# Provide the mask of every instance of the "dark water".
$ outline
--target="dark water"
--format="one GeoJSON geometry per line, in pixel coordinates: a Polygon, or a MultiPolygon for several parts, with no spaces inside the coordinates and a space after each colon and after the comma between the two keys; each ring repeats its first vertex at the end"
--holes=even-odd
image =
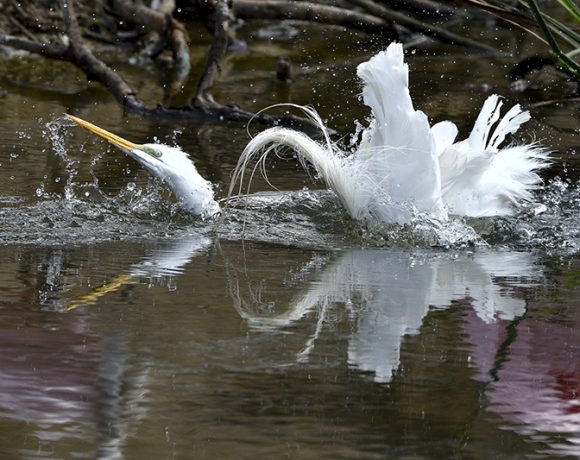
{"type": "MultiPolygon", "coordinates": [[[[292,193],[268,192],[239,203],[221,223],[199,221],[181,213],[166,190],[131,161],[85,133],[60,124],[62,112],[75,113],[136,142],[157,140],[178,144],[193,155],[202,174],[219,185],[218,196],[224,197],[233,167],[248,137],[243,126],[197,125],[125,117],[107,95],[62,64],[49,67],[36,58],[2,60],[0,130],[0,458],[409,458],[580,457],[580,309],[578,105],[548,105],[532,109],[533,120],[517,135],[519,140],[538,140],[553,150],[555,161],[534,201],[515,218],[452,221],[442,227],[424,222],[410,228],[375,228],[351,222],[330,193],[323,191],[292,162],[273,161],[268,178],[281,189],[292,193]]],[[[367,114],[358,102],[354,66],[383,46],[358,35],[341,42],[339,31],[302,33],[300,24],[296,40],[270,43],[249,34],[250,53],[228,58],[216,95],[253,110],[281,101],[312,103],[339,132],[350,132],[367,114]],[[273,79],[274,59],[283,52],[296,62],[296,81],[287,87],[273,79]]],[[[500,30],[501,46],[515,57],[486,58],[453,48],[433,46],[409,55],[413,101],[434,120],[452,119],[466,135],[484,98],[493,91],[524,104],[561,95],[565,85],[555,76],[540,89],[518,93],[510,90],[503,76],[512,62],[538,45],[510,31],[500,30]]],[[[160,94],[153,76],[126,68],[133,81],[142,81],[152,98],[160,94]]],[[[266,183],[255,180],[254,190],[271,190],[266,183]]]]}

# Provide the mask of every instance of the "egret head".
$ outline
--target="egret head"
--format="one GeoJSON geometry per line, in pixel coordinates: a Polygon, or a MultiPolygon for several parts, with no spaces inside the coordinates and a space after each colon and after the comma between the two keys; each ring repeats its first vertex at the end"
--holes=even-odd
{"type": "Polygon", "coordinates": [[[160,144],[136,144],[77,117],[66,114],[68,118],[89,131],[106,140],[140,163],[153,175],[165,182],[170,187],[177,198],[186,209],[192,213],[204,217],[209,217],[219,212],[219,206],[214,199],[213,189],[210,182],[206,181],[198,172],[189,156],[179,148],[160,144]]]}

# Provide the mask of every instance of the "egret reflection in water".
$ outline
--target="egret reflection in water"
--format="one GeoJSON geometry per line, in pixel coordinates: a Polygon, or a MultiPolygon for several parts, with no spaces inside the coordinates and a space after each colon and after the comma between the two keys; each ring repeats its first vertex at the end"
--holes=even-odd
{"type": "Polygon", "coordinates": [[[101,297],[115,291],[125,285],[136,282],[139,278],[153,279],[166,276],[171,277],[179,274],[188,263],[196,256],[204,252],[211,244],[211,239],[197,235],[188,235],[183,237],[162,242],[159,246],[130,267],[125,273],[118,275],[103,285],[96,288],[87,293],[82,295],[67,303],[64,310],[69,311],[83,305],[95,304],[101,297]]]}
{"type": "MultiPolygon", "coordinates": [[[[245,293],[238,275],[242,273],[252,281],[253,266],[235,266],[225,250],[218,253],[230,284],[234,308],[247,325],[245,358],[259,363],[264,355],[262,336],[274,337],[278,334],[302,336],[301,331],[308,330],[303,339],[290,341],[296,348],[283,365],[296,367],[309,366],[316,361],[326,335],[342,334],[344,338],[344,359],[362,379],[384,384],[405,378],[401,355],[406,339],[421,334],[422,326],[430,313],[457,303],[461,312],[461,320],[458,324],[471,359],[464,365],[473,370],[472,378],[482,384],[482,410],[487,414],[498,414],[505,423],[504,428],[549,444],[549,452],[575,452],[579,401],[577,389],[580,382],[577,365],[571,357],[578,353],[579,333],[571,326],[528,319],[526,293],[543,281],[543,270],[530,253],[492,251],[486,250],[459,253],[409,252],[378,249],[353,249],[337,253],[314,252],[311,260],[294,269],[294,276],[283,284],[287,291],[295,292],[288,302],[265,302],[271,287],[262,283],[263,299],[258,291],[245,293]],[[350,326],[346,332],[337,325],[338,309],[350,326]]],[[[124,391],[120,400],[119,385],[134,385],[125,380],[129,377],[135,381],[135,400],[141,400],[148,385],[146,365],[139,372],[124,363],[124,350],[115,334],[95,342],[93,358],[80,360],[102,370],[107,390],[105,419],[127,413],[132,393],[124,391]]],[[[173,283],[164,277],[178,277],[183,270],[210,247],[211,241],[193,234],[171,241],[165,241],[124,272],[132,281],[162,279],[169,290],[173,283]]],[[[140,416],[130,415],[131,425],[120,424],[113,431],[103,429],[101,446],[111,452],[118,450],[140,416]]],[[[6,386],[1,406],[17,414],[18,402],[17,389],[6,386]]],[[[91,310],[90,304],[113,290],[74,300],[91,310]]],[[[5,385],[15,379],[4,378],[5,385]]],[[[34,419],[33,412],[26,416],[34,419]]]]}
{"type": "Polygon", "coordinates": [[[580,362],[571,358],[580,354],[580,325],[549,323],[527,318],[527,303],[525,292],[542,283],[543,271],[531,253],[486,251],[451,254],[414,254],[376,249],[347,250],[321,268],[312,270],[318,274],[289,305],[265,310],[255,299],[242,295],[239,289],[233,292],[235,308],[254,330],[266,333],[294,331],[299,323],[310,324],[310,336],[295,356],[297,362],[306,363],[316,355],[316,343],[323,340],[325,333],[332,334],[338,332],[329,317],[332,309],[344,308],[352,326],[348,338],[347,357],[349,365],[358,370],[371,373],[374,382],[389,383],[394,379],[401,362],[401,349],[406,337],[420,334],[423,322],[432,309],[448,308],[454,302],[460,303],[465,312],[462,322],[466,343],[469,347],[470,364],[476,371],[473,378],[482,383],[484,398],[482,409],[501,416],[504,429],[513,430],[535,441],[546,443],[546,453],[561,455],[576,455],[580,453],[580,362]]]}
{"type": "MultiPolygon", "coordinates": [[[[136,353],[126,335],[126,328],[112,318],[105,332],[93,331],[91,308],[100,299],[127,285],[141,283],[154,284],[162,280],[168,289],[174,289],[173,280],[195,256],[206,252],[211,243],[210,239],[196,235],[188,235],[181,238],[161,242],[122,274],[115,276],[108,282],[70,300],[71,292],[78,289],[73,278],[78,282],[78,271],[60,247],[48,250],[43,262],[45,279],[40,282],[38,298],[44,309],[64,312],[55,329],[37,324],[43,320],[40,312],[19,312],[16,321],[24,323],[17,329],[13,329],[8,321],[7,327],[0,327],[0,342],[3,352],[0,358],[0,414],[7,419],[25,422],[34,428],[39,450],[59,440],[66,442],[67,437],[81,436],[87,439],[95,439],[96,458],[121,459],[127,440],[133,436],[147,414],[147,403],[153,365],[146,350],[141,349],[136,353]],[[76,316],[72,311],[82,306],[87,307],[88,318],[83,315],[76,316]]],[[[107,309],[103,314],[106,319],[110,313],[107,309]]]]}
{"type": "Polygon", "coordinates": [[[399,365],[401,343],[405,336],[418,334],[424,318],[432,308],[447,308],[453,301],[467,300],[478,317],[486,323],[492,323],[499,319],[511,320],[524,314],[526,305],[523,299],[510,295],[510,290],[498,281],[505,277],[523,278],[526,282],[541,277],[542,271],[536,266],[531,254],[510,252],[483,252],[434,255],[429,253],[414,254],[378,249],[349,249],[324,267],[308,289],[280,313],[256,308],[255,299],[245,300],[239,290],[233,292],[236,309],[252,328],[266,330],[286,328],[313,313],[318,317],[315,331],[298,355],[299,360],[305,361],[313,351],[329,310],[337,305],[343,305],[349,312],[355,327],[349,341],[348,355],[349,363],[359,369],[373,372],[375,380],[388,383],[399,365]]]}
{"type": "MultiPolygon", "coordinates": [[[[513,280],[522,279],[521,286],[525,288],[529,283],[541,278],[542,272],[529,253],[477,251],[472,253],[438,254],[426,252],[412,253],[371,248],[346,250],[333,260],[316,261],[323,268],[307,290],[280,312],[280,305],[270,305],[266,312],[254,293],[244,299],[234,269],[229,272],[230,289],[236,310],[252,329],[265,330],[282,330],[312,314],[317,315],[315,331],[297,356],[299,361],[308,361],[324,326],[327,313],[337,305],[344,305],[355,327],[349,342],[348,356],[350,363],[359,369],[373,372],[377,381],[388,382],[398,367],[400,359],[400,346],[404,336],[418,334],[424,318],[432,308],[445,308],[455,301],[468,301],[477,316],[488,325],[500,320],[512,320],[525,314],[526,302],[512,293],[520,285],[513,280]],[[509,279],[510,283],[502,284],[501,279],[509,279]]],[[[122,274],[115,277],[107,283],[69,301],[65,309],[69,310],[98,301],[101,297],[141,278],[151,279],[168,275],[178,275],[194,257],[203,253],[211,246],[211,239],[196,235],[187,235],[161,244],[122,274]]],[[[225,255],[226,266],[233,266],[225,255]]]]}
{"type": "MultiPolygon", "coordinates": [[[[478,251],[471,253],[440,254],[427,252],[410,253],[399,251],[366,248],[346,250],[335,259],[315,258],[315,265],[306,268],[304,273],[318,273],[315,280],[286,307],[270,303],[266,309],[254,292],[244,297],[236,270],[224,254],[225,266],[230,268],[228,276],[235,309],[251,328],[257,330],[282,330],[312,315],[317,317],[315,331],[297,354],[297,360],[306,362],[315,350],[316,342],[325,326],[326,315],[338,305],[343,305],[354,327],[349,339],[348,356],[349,363],[358,369],[374,373],[375,381],[389,382],[400,363],[400,346],[405,336],[418,334],[425,317],[432,308],[446,308],[453,302],[463,301],[469,304],[478,318],[486,324],[492,324],[500,320],[511,321],[526,314],[526,301],[516,292],[518,288],[524,289],[542,277],[542,271],[529,253],[517,252],[478,251]]],[[[140,278],[153,279],[168,275],[176,276],[197,256],[204,253],[212,244],[211,239],[195,235],[187,235],[174,240],[165,241],[124,272],[105,284],[68,302],[64,310],[71,310],[82,305],[89,305],[124,285],[137,282],[140,278]]]]}

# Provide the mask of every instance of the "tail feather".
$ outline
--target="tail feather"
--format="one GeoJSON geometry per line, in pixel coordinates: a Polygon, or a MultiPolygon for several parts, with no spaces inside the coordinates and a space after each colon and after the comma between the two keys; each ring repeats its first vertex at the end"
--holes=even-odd
{"type": "Polygon", "coordinates": [[[492,149],[497,150],[499,146],[503,143],[507,135],[515,133],[523,123],[527,122],[531,118],[528,111],[523,111],[519,104],[514,105],[500,120],[501,111],[503,104],[499,96],[494,94],[488,97],[483,106],[468,139],[471,154],[476,155],[480,152],[492,149]],[[494,126],[500,119],[499,123],[494,127],[494,126]]]}
{"type": "Polygon", "coordinates": [[[531,117],[528,111],[522,111],[521,105],[516,104],[505,114],[497,126],[488,144],[488,149],[497,149],[504,142],[505,138],[508,134],[514,134],[522,124],[530,120],[531,117]]]}
{"type": "Polygon", "coordinates": [[[540,185],[542,181],[537,172],[549,165],[548,151],[538,146],[521,145],[503,149],[491,155],[486,163],[478,168],[471,168],[469,172],[457,179],[444,195],[444,200],[451,213],[476,217],[480,217],[513,214],[514,207],[533,199],[531,191],[540,185]]]}
{"type": "Polygon", "coordinates": [[[450,213],[476,217],[513,214],[513,207],[532,199],[531,191],[541,183],[541,179],[537,172],[549,165],[548,156],[549,152],[535,145],[523,145],[499,149],[507,135],[515,133],[521,125],[530,119],[529,112],[523,111],[520,105],[514,105],[500,120],[502,103],[499,96],[491,95],[485,102],[467,141],[459,142],[444,150],[439,158],[442,177],[443,202],[448,206],[450,213]]]}
{"type": "Polygon", "coordinates": [[[468,142],[470,149],[470,153],[481,152],[485,150],[487,145],[490,131],[499,118],[500,114],[500,109],[503,103],[501,101],[498,95],[494,94],[487,98],[474,124],[474,126],[468,138],[468,142]]]}

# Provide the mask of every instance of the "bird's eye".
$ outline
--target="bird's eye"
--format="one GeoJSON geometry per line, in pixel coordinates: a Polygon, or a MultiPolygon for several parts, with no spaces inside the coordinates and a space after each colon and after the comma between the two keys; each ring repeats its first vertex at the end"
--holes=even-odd
{"type": "Polygon", "coordinates": [[[143,151],[153,157],[157,159],[159,159],[162,155],[162,153],[158,150],[154,148],[146,146],[142,146],[141,149],[143,151]]]}

